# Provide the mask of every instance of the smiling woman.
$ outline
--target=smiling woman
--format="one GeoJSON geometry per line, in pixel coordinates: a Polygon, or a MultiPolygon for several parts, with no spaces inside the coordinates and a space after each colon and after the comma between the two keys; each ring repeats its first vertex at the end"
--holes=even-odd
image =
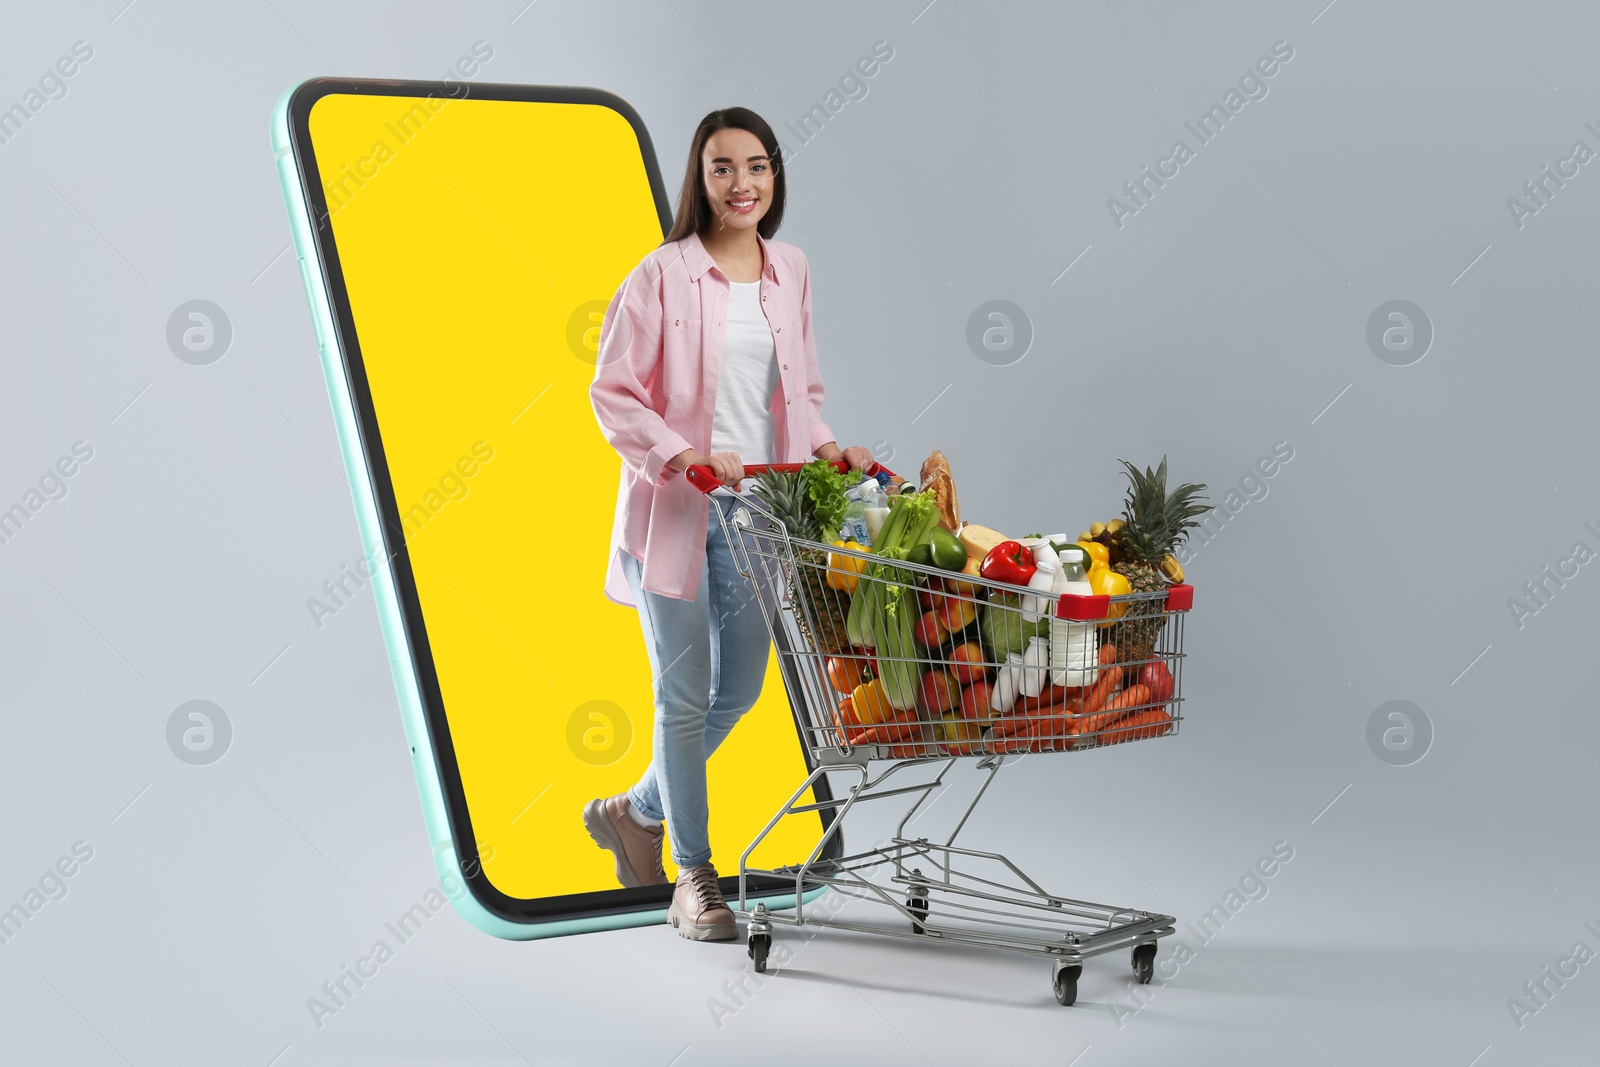
{"type": "Polygon", "coordinates": [[[859,470],[874,464],[867,448],[840,449],[822,418],[823,389],[811,320],[809,264],[798,248],[772,239],[784,212],[786,189],[782,152],[767,122],[746,108],[730,108],[709,113],[695,131],[673,226],[662,244],[628,275],[609,306],[602,328],[591,398],[602,433],[623,459],[605,591],[613,601],[637,608],[652,668],[655,709],[651,764],[629,791],[587,804],[583,823],[597,844],[613,853],[618,881],[625,887],[667,884],[662,855],[666,821],[678,874],[667,918],[681,935],[698,941],[735,938],[735,920],[721,894],[708,837],[706,760],[760,696],[770,653],[770,623],[759,610],[747,611],[749,595],[712,506],[723,507],[726,495],[709,498],[680,475],[691,465],[706,465],[723,485],[740,489],[746,466],[842,458],[859,470]]]}

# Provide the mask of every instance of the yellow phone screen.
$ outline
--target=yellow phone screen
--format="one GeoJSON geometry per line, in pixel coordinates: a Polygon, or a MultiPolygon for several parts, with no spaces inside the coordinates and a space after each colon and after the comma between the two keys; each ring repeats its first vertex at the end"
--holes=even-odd
{"type": "MultiPolygon", "coordinates": [[[[652,677],[635,610],[609,602],[602,591],[622,460],[601,436],[588,398],[603,310],[628,272],[662,240],[661,215],[639,138],[626,117],[606,105],[334,93],[314,103],[308,127],[386,468],[448,728],[447,742],[485,875],[496,890],[520,901],[618,889],[611,856],[589,838],[580,819],[585,802],[620,792],[636,781],[651,759],[652,677]]],[[[723,876],[737,874],[739,854],[808,773],[774,653],[762,697],[708,763],[713,861],[723,876]]],[[[751,865],[772,868],[805,859],[821,835],[821,820],[789,818],[751,857],[751,865]]]]}

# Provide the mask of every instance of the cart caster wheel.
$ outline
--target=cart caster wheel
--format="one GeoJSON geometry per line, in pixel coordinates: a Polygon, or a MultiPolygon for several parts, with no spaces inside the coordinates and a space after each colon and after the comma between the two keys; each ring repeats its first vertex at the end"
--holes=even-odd
{"type": "Polygon", "coordinates": [[[750,935],[747,950],[747,954],[753,962],[754,970],[758,973],[766,973],[768,956],[771,943],[771,935],[756,933],[750,935]]]}
{"type": "Polygon", "coordinates": [[[1053,979],[1053,984],[1055,996],[1058,1002],[1065,1006],[1070,1006],[1075,1003],[1077,995],[1077,983],[1082,970],[1081,965],[1060,967],[1055,973],[1053,979]]]}
{"type": "Polygon", "coordinates": [[[1138,982],[1142,984],[1147,984],[1152,980],[1157,947],[1154,943],[1135,946],[1132,952],[1132,966],[1138,982]]]}
{"type": "Polygon", "coordinates": [[[906,902],[907,909],[912,912],[915,917],[912,921],[912,929],[914,933],[921,934],[925,932],[924,923],[929,913],[929,905],[926,897],[909,897],[906,902]]]}

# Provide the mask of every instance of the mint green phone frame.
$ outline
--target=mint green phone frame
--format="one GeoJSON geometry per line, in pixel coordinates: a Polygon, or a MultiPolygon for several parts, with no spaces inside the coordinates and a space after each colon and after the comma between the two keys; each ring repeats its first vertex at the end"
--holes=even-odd
{"type": "MultiPolygon", "coordinates": [[[[493,913],[477,898],[464,877],[421,694],[391,563],[373,568],[372,587],[420,797],[428,836],[441,888],[458,913],[477,929],[501,939],[523,940],[665,923],[666,908],[654,906],[578,918],[515,921],[493,913]]],[[[278,100],[272,118],[271,143],[311,317],[365,557],[370,560],[387,560],[377,498],[365,460],[355,403],[345,369],[331,298],[310,218],[311,209],[290,127],[290,100],[310,81],[291,86],[278,100]]],[[[453,95],[444,82],[377,83],[390,90],[399,85],[415,88],[416,95],[453,95]]],[[[762,902],[771,910],[795,907],[795,894],[753,895],[750,903],[762,902]]],[[[799,895],[807,904],[825,890],[820,886],[799,895]]],[[[553,100],[572,90],[551,89],[553,100]]],[[[348,83],[359,92],[364,82],[359,79],[348,83]]]]}

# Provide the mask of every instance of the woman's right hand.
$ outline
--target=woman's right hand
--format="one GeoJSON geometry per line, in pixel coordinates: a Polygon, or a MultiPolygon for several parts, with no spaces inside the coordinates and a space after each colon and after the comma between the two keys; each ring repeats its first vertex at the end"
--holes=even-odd
{"type": "MultiPolygon", "coordinates": [[[[720,452],[705,456],[692,452],[687,454],[687,458],[680,470],[693,465],[702,465],[710,467],[714,475],[725,485],[740,491],[738,483],[744,478],[744,465],[739,455],[733,452],[720,452]]],[[[676,459],[683,457],[681,453],[676,459]]]]}

